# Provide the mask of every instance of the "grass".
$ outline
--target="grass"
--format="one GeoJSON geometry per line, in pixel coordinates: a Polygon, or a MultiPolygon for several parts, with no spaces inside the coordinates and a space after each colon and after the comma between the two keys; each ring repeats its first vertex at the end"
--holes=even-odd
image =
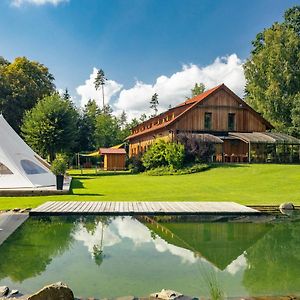
{"type": "Polygon", "coordinates": [[[249,165],[218,165],[204,172],[186,175],[174,176],[148,176],[144,174],[131,174],[127,172],[120,172],[116,173],[110,172],[103,172],[96,176],[94,170],[85,171],[82,176],[79,171],[69,171],[74,178],[72,186],[72,194],[68,195],[54,196],[12,197],[0,197],[0,209],[35,207],[46,201],[233,201],[247,205],[272,205],[279,204],[283,202],[291,202],[300,205],[300,165],[261,165],[257,164],[249,165]]]}

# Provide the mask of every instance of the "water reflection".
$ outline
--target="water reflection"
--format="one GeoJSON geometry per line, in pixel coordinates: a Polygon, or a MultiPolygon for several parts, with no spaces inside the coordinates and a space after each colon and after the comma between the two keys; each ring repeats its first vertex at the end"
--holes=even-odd
{"type": "Polygon", "coordinates": [[[0,280],[6,277],[10,277],[14,281],[21,282],[28,278],[37,276],[43,272],[51,262],[53,258],[67,251],[72,243],[72,233],[74,226],[74,218],[67,218],[63,219],[53,217],[55,218],[30,219],[5,242],[0,248],[0,280]]]}
{"type": "Polygon", "coordinates": [[[55,217],[47,218],[31,218],[0,247],[0,285],[9,284],[25,292],[31,292],[41,287],[41,285],[60,280],[68,282],[78,296],[112,297],[133,294],[143,296],[162,288],[171,288],[193,296],[208,295],[203,278],[210,274],[214,274],[227,296],[274,295],[300,294],[300,222],[264,223],[215,223],[199,221],[199,219],[184,217],[141,217],[137,219],[129,217],[98,217],[64,218],[55,217]]]}

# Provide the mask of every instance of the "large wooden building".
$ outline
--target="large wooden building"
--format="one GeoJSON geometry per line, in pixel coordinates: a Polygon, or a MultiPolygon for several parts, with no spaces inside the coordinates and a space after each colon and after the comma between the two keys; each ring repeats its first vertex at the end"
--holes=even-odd
{"type": "Polygon", "coordinates": [[[127,139],[129,143],[129,157],[134,156],[147,150],[150,145],[157,139],[163,139],[167,141],[176,141],[179,134],[196,135],[206,141],[215,145],[215,152],[211,159],[214,161],[225,162],[248,162],[253,161],[262,162],[273,161],[286,162],[299,161],[299,150],[300,140],[285,134],[270,132],[274,128],[271,124],[227,87],[223,83],[162,113],[140,124],[132,129],[132,133],[127,139]]]}

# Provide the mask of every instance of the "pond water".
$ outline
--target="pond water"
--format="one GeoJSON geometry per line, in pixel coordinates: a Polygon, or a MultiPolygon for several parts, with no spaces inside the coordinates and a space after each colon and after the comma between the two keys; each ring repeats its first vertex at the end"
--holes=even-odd
{"type": "Polygon", "coordinates": [[[31,218],[20,227],[0,248],[0,284],[19,289],[23,293],[31,293],[50,283],[61,281],[67,283],[77,296],[103,298],[129,295],[146,296],[163,288],[173,289],[190,296],[208,296],[210,292],[209,285],[217,286],[227,297],[241,296],[276,295],[300,295],[300,222],[253,223],[221,222],[204,222],[198,219],[189,217],[97,217],[63,217],[31,218]]]}

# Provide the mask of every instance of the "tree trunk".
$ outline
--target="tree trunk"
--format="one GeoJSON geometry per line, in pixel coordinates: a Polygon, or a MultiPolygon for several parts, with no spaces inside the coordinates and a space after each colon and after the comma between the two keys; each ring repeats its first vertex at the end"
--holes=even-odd
{"type": "Polygon", "coordinates": [[[102,91],[103,105],[103,110],[105,105],[104,102],[104,85],[102,85],[102,91]]]}

